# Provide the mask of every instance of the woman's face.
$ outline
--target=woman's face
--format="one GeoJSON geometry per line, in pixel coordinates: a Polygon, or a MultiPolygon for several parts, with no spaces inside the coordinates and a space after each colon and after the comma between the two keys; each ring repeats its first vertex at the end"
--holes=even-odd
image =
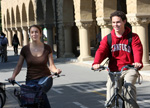
{"type": "Polygon", "coordinates": [[[36,41],[40,40],[40,39],[42,35],[40,32],[40,30],[36,27],[31,27],[30,32],[30,34],[32,41],[36,41]]]}

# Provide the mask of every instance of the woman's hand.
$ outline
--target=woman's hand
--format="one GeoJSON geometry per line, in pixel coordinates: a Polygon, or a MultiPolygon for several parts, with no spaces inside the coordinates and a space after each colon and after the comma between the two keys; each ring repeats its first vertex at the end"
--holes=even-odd
{"type": "Polygon", "coordinates": [[[60,69],[55,69],[57,70],[56,73],[59,74],[63,71],[60,69]]]}
{"type": "Polygon", "coordinates": [[[11,81],[15,80],[15,77],[12,77],[8,78],[9,81],[11,81]]]}

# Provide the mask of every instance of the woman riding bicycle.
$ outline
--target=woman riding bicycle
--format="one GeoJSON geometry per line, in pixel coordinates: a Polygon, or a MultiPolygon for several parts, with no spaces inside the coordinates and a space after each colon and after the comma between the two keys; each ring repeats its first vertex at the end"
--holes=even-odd
{"type": "MultiPolygon", "coordinates": [[[[108,36],[105,36],[101,42],[99,47],[97,51],[96,52],[94,62],[92,65],[92,66],[94,69],[98,69],[100,65],[100,64],[105,58],[109,57],[110,61],[109,62],[109,67],[111,72],[115,72],[120,71],[123,66],[129,64],[135,65],[135,68],[139,68],[141,69],[143,65],[142,60],[143,52],[143,48],[140,39],[138,35],[134,33],[131,34],[132,39],[131,46],[128,46],[128,38],[129,34],[131,31],[131,29],[127,27],[125,27],[127,20],[125,13],[124,13],[120,11],[115,11],[117,12],[112,13],[110,17],[112,24],[113,29],[111,32],[111,37],[112,41],[111,46],[111,51],[110,51],[108,43],[108,36]]],[[[130,70],[125,70],[121,76],[120,77],[119,81],[120,85],[119,84],[120,91],[123,84],[124,88],[124,95],[127,101],[125,101],[125,108],[139,108],[138,104],[136,102],[136,88],[134,85],[138,76],[138,73],[133,69],[128,69],[130,70]]],[[[110,75],[108,76],[107,85],[107,102],[113,94],[114,92],[114,80],[112,76],[110,75]]]]}
{"type": "MultiPolygon", "coordinates": [[[[32,40],[32,42],[25,46],[21,49],[20,55],[16,68],[14,70],[11,78],[8,79],[11,80],[15,80],[15,78],[19,73],[20,72],[24,62],[25,59],[27,64],[27,69],[26,84],[29,85],[33,85],[38,84],[39,80],[47,76],[51,75],[51,72],[57,72],[55,73],[60,74],[61,72],[61,70],[56,68],[55,63],[54,65],[52,50],[50,46],[41,42],[42,32],[42,31],[41,27],[36,25],[31,25],[29,29],[30,36],[32,40]],[[49,63],[49,66],[46,64],[49,63]]],[[[44,101],[44,108],[51,108],[46,94],[45,93],[43,97],[44,101]]],[[[51,79],[47,86],[49,86],[51,87],[53,82],[52,77],[51,79]]]]}

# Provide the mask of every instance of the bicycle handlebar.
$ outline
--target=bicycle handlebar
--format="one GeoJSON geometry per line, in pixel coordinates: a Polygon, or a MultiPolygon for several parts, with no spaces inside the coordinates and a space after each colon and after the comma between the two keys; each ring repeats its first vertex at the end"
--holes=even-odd
{"type": "Polygon", "coordinates": [[[5,81],[7,81],[13,85],[16,84],[19,86],[21,86],[20,83],[14,80],[5,79],[5,81]]]}
{"type": "MultiPolygon", "coordinates": [[[[6,80],[4,81],[7,81],[13,85],[16,84],[19,86],[21,86],[21,84],[15,80],[4,79],[6,80]]],[[[47,79],[46,78],[44,82],[43,80],[43,84],[48,78],[49,78],[53,76],[61,77],[60,76],[58,73],[55,73],[50,75],[47,77],[47,79]]]]}
{"type": "MultiPolygon", "coordinates": [[[[126,65],[122,67],[121,70],[122,71],[116,72],[115,72],[117,74],[121,74],[125,68],[128,69],[135,69],[137,72],[138,69],[133,66],[135,65],[126,65]]],[[[109,67],[104,66],[100,66],[99,68],[95,70],[93,67],[91,69],[95,71],[99,71],[107,69],[110,74],[114,74],[115,73],[114,72],[111,72],[109,68],[109,67]]]]}

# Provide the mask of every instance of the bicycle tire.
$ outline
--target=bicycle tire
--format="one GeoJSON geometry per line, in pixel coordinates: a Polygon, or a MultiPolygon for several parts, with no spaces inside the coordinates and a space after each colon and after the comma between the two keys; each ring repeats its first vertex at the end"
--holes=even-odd
{"type": "Polygon", "coordinates": [[[6,96],[5,89],[4,91],[1,87],[0,89],[0,93],[2,100],[2,104],[3,102],[2,107],[5,105],[6,100],[6,96]]]}
{"type": "Polygon", "coordinates": [[[3,100],[1,94],[0,95],[0,108],[3,108],[4,105],[3,100]]]}

